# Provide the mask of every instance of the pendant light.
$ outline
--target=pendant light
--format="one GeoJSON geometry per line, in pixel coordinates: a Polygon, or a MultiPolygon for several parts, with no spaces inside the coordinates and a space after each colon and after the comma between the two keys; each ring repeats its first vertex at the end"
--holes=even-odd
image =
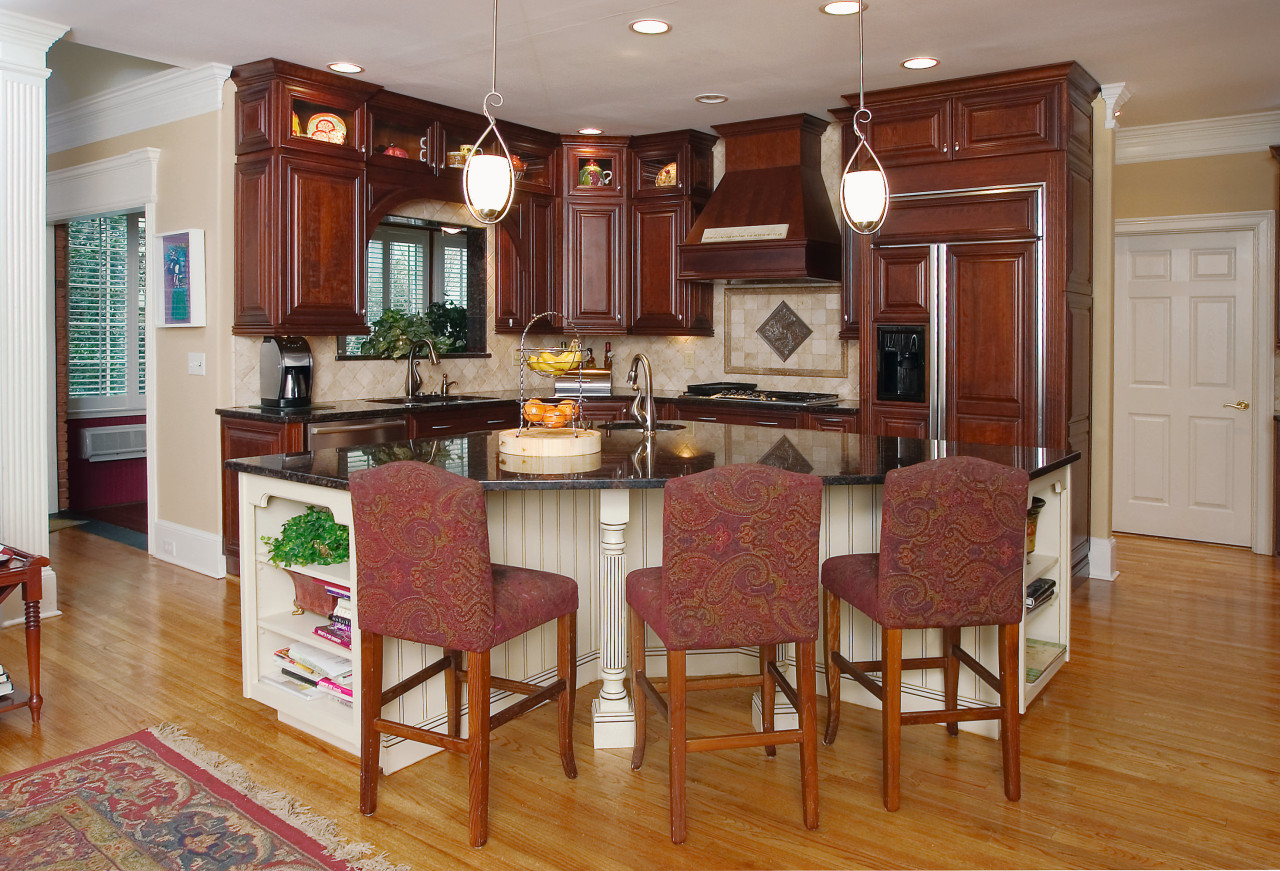
{"type": "Polygon", "coordinates": [[[494,0],[493,7],[492,78],[491,89],[484,99],[481,110],[489,123],[468,154],[463,170],[463,184],[464,202],[471,215],[484,224],[497,224],[507,213],[514,197],[515,179],[510,152],[497,127],[490,108],[503,105],[503,98],[496,90],[497,44],[497,22],[498,2],[494,0]],[[491,153],[485,154],[481,146],[491,130],[493,134],[493,142],[490,146],[491,153]]]}
{"type": "Polygon", "coordinates": [[[862,235],[874,234],[883,226],[887,213],[889,194],[886,176],[882,165],[869,144],[869,125],[871,113],[865,106],[863,78],[863,20],[867,4],[863,1],[858,12],[859,91],[859,107],[854,114],[852,124],[859,143],[845,166],[840,185],[840,204],[844,219],[855,232],[862,235]],[[863,162],[873,164],[874,168],[858,169],[859,155],[865,151],[863,162]]]}

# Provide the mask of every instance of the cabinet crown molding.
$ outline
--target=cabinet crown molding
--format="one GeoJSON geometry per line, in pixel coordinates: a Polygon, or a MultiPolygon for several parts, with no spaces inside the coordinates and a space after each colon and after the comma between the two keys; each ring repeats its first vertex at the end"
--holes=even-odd
{"type": "Polygon", "coordinates": [[[1117,129],[1114,162],[1121,164],[1147,162],[1265,151],[1273,144],[1280,141],[1280,111],[1117,129]]]}

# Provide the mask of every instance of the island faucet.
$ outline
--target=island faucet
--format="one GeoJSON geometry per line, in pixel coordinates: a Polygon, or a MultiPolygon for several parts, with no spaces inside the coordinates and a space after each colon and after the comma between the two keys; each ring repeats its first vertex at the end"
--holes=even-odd
{"type": "Polygon", "coordinates": [[[428,339],[421,339],[416,341],[411,345],[408,357],[408,366],[405,384],[405,396],[411,398],[418,394],[421,386],[421,379],[417,370],[418,358],[418,353],[421,347],[425,345],[429,355],[430,362],[434,365],[439,364],[440,358],[432,342],[428,339]]]}
{"type": "Polygon", "coordinates": [[[630,415],[641,427],[645,435],[650,436],[655,433],[652,375],[650,363],[646,355],[638,352],[633,359],[627,378],[628,383],[638,393],[630,406],[630,415]],[[644,388],[642,392],[638,380],[642,368],[644,377],[644,388]]]}

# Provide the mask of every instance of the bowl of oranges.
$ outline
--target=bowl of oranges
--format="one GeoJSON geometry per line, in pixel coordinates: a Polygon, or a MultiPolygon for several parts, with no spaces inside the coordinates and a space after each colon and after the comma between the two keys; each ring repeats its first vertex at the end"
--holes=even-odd
{"type": "Polygon", "coordinates": [[[552,402],[536,399],[530,399],[523,404],[522,411],[522,416],[529,424],[551,428],[560,428],[570,424],[577,418],[579,410],[577,401],[569,399],[558,402],[552,402]]]}

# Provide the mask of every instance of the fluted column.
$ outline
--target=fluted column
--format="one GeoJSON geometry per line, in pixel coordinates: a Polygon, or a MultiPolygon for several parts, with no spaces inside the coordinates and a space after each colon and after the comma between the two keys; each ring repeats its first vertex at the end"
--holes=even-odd
{"type": "MultiPolygon", "coordinates": [[[[50,340],[46,230],[46,52],[68,27],[9,12],[0,12],[0,541],[43,555],[49,550],[48,443],[50,438],[48,349],[50,340]]],[[[56,611],[56,587],[46,569],[44,613],[56,611]]],[[[21,618],[21,611],[11,613],[8,602],[0,617],[5,623],[21,618]]]]}
{"type": "Polygon", "coordinates": [[[601,574],[600,655],[602,686],[597,699],[593,702],[594,744],[596,748],[616,748],[632,746],[635,739],[635,714],[624,683],[627,669],[627,622],[624,590],[625,560],[625,530],[630,517],[630,490],[600,490],[600,518],[601,574]]]}

